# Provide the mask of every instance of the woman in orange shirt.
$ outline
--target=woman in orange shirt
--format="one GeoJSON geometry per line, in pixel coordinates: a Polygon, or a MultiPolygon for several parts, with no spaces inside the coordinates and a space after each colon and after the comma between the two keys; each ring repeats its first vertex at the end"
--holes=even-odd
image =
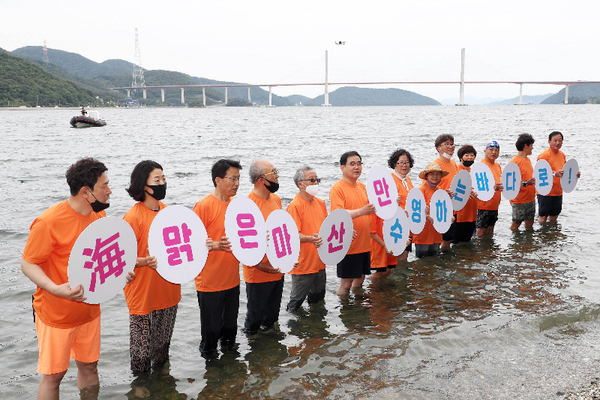
{"type": "Polygon", "coordinates": [[[180,285],[167,282],[157,271],[157,258],[148,254],[148,237],[151,224],[158,212],[167,206],[160,201],[166,196],[166,180],[161,165],[153,161],[147,160],[137,164],[131,175],[130,186],[127,190],[130,196],[138,202],[123,217],[132,227],[136,235],[138,246],[138,254],[135,271],[136,275],[135,284],[125,287],[124,292],[130,315],[130,350],[131,368],[134,373],[148,372],[151,366],[159,366],[168,361],[170,344],[178,306],[181,296],[180,285]]]}
{"type": "MultiPolygon", "coordinates": [[[[398,205],[403,209],[405,209],[407,196],[411,189],[413,189],[413,184],[408,174],[414,165],[414,160],[409,152],[403,149],[398,149],[392,154],[388,160],[388,165],[392,170],[392,174],[398,190],[399,196],[397,200],[398,205]]],[[[412,235],[404,252],[398,256],[398,262],[407,260],[408,254],[412,249],[412,235]]]]}

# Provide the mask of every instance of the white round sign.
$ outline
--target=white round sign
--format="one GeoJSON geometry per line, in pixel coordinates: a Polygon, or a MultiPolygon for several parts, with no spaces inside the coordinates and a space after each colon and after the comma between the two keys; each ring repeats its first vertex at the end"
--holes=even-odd
{"type": "Polygon", "coordinates": [[[493,174],[491,170],[487,165],[482,162],[477,162],[472,166],[471,171],[471,178],[474,190],[478,193],[478,199],[482,201],[488,201],[492,199],[495,193],[495,179],[493,174]]]}
{"type": "Polygon", "coordinates": [[[410,236],[409,221],[405,210],[399,207],[398,208],[396,214],[390,219],[383,221],[383,237],[386,248],[397,256],[402,254],[407,247],[410,236]]]}
{"type": "Polygon", "coordinates": [[[230,203],[226,211],[225,220],[225,231],[231,243],[232,252],[237,259],[244,264],[250,266],[255,266],[262,260],[266,253],[267,241],[267,230],[264,218],[259,208],[253,201],[246,197],[236,197],[230,203]]]}
{"type": "Polygon", "coordinates": [[[203,270],[209,252],[206,246],[207,233],[204,225],[196,213],[184,206],[177,205],[165,208],[158,213],[154,219],[149,230],[148,243],[149,253],[157,258],[157,272],[167,281],[177,284],[182,284],[194,279],[203,270]]]}
{"type": "Polygon", "coordinates": [[[511,200],[515,199],[518,195],[521,189],[521,173],[519,168],[517,164],[513,162],[509,162],[504,168],[501,177],[501,182],[504,188],[503,195],[507,200],[511,200]]]}
{"type": "Polygon", "coordinates": [[[134,270],[137,258],[137,242],[135,234],[130,225],[121,218],[111,217],[105,217],[93,222],[80,234],[71,251],[68,266],[68,278],[71,289],[82,283],[84,290],[85,303],[96,304],[109,300],[122,291],[127,282],[127,274],[134,270]]]}
{"type": "Polygon", "coordinates": [[[438,189],[433,194],[430,201],[430,211],[429,215],[433,218],[433,226],[436,231],[443,234],[448,231],[452,223],[453,212],[452,201],[450,197],[446,191],[442,189],[438,189]]]}
{"type": "Polygon", "coordinates": [[[579,168],[578,163],[575,159],[569,159],[563,167],[564,172],[560,182],[562,188],[565,193],[569,193],[573,191],[578,181],[577,173],[579,172],[579,168]]]}
{"type": "Polygon", "coordinates": [[[472,187],[472,183],[470,173],[466,170],[460,170],[454,177],[450,186],[450,191],[454,192],[454,197],[452,199],[452,203],[454,211],[459,211],[463,209],[466,205],[470,198],[471,191],[472,187]]]}
{"type": "Polygon", "coordinates": [[[409,227],[411,232],[418,234],[422,232],[426,223],[426,202],[423,194],[420,189],[415,187],[416,188],[411,189],[407,196],[406,205],[406,210],[408,213],[409,227]]]}
{"type": "Polygon", "coordinates": [[[319,231],[319,236],[323,239],[323,243],[318,249],[319,256],[322,262],[327,265],[336,265],[345,257],[351,245],[353,233],[353,222],[349,212],[343,209],[338,209],[331,212],[323,222],[319,231]]]}
{"type": "Polygon", "coordinates": [[[539,159],[534,168],[534,174],[536,191],[541,195],[545,196],[549,194],[552,189],[553,185],[553,172],[551,167],[548,161],[544,159],[539,159]]]}
{"type": "Polygon", "coordinates": [[[387,169],[379,165],[374,165],[369,172],[367,182],[367,193],[369,202],[375,206],[377,216],[384,220],[390,219],[395,215],[398,204],[397,205],[398,191],[395,182],[390,173],[387,169]]]}
{"type": "Polygon", "coordinates": [[[297,226],[294,220],[290,214],[283,210],[275,210],[269,214],[266,222],[266,226],[269,233],[266,254],[271,265],[275,268],[279,268],[282,273],[288,273],[293,269],[294,264],[298,262],[300,250],[300,240],[297,226]]]}

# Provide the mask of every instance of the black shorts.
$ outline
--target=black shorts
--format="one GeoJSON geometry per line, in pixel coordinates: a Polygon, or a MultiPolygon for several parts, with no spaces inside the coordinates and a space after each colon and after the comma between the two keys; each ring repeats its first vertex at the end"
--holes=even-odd
{"type": "Polygon", "coordinates": [[[563,196],[543,196],[538,194],[537,196],[539,208],[539,216],[542,217],[553,216],[557,216],[561,213],[562,209],[562,202],[563,196]]]}
{"type": "Polygon", "coordinates": [[[476,226],[476,222],[474,221],[472,222],[457,222],[454,233],[454,237],[451,243],[469,242],[474,234],[476,226]]]}
{"type": "Polygon", "coordinates": [[[384,272],[389,269],[393,269],[396,268],[396,265],[388,265],[387,267],[377,268],[371,268],[371,271],[374,272],[384,272]]]}
{"type": "Polygon", "coordinates": [[[364,275],[370,275],[370,252],[363,252],[365,253],[351,254],[347,254],[341,262],[337,264],[337,276],[340,278],[351,278],[353,279],[360,278],[364,275]]]}
{"type": "MultiPolygon", "coordinates": [[[[447,232],[444,233],[442,237],[443,241],[452,241],[454,238],[456,227],[456,222],[453,222],[447,232]]],[[[456,214],[454,217],[456,218],[456,214]]]]}

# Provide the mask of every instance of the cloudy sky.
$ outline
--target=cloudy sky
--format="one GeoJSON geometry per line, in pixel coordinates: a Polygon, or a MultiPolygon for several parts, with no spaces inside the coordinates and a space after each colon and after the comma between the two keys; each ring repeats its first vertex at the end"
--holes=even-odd
{"type": "MultiPolygon", "coordinates": [[[[108,1],[97,2],[32,0],[28,1],[5,0],[0,6],[0,48],[10,51],[26,46],[42,46],[45,39],[49,48],[78,53],[96,62],[114,58],[134,62],[135,29],[138,29],[143,68],[179,71],[198,77],[255,84],[324,82],[325,50],[329,52],[329,82],[414,81],[458,81],[460,76],[460,51],[466,47],[466,80],[600,80],[600,30],[598,26],[600,2],[592,0],[555,1],[525,0],[492,1],[488,0],[398,0],[344,1],[332,0],[274,1],[268,0],[190,1],[108,1]],[[335,41],[345,41],[345,46],[335,45],[335,41]]],[[[465,94],[479,98],[507,98],[519,96],[518,85],[467,85],[465,94]]],[[[441,100],[458,96],[459,85],[432,85],[393,85],[441,100]]],[[[323,93],[322,87],[290,87],[273,89],[278,95],[301,94],[313,97],[323,93]]],[[[557,92],[561,87],[542,85],[524,86],[524,94],[541,94],[557,92]]]]}

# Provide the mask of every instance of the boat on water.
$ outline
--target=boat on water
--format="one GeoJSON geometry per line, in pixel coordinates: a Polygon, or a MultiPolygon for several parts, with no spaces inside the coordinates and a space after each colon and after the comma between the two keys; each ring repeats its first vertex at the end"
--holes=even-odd
{"type": "Polygon", "coordinates": [[[85,114],[75,116],[71,118],[70,122],[71,126],[75,128],[98,127],[104,126],[107,124],[105,120],[100,119],[98,111],[90,111],[85,114]]]}

